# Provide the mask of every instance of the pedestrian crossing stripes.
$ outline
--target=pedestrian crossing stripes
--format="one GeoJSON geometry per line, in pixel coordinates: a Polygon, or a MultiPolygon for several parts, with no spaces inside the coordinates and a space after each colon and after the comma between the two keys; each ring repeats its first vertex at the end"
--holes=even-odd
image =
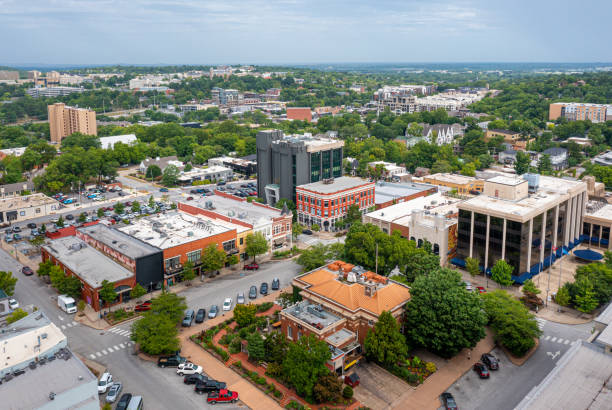
{"type": "Polygon", "coordinates": [[[575,341],[571,341],[567,339],[559,338],[548,335],[546,336],[541,338],[541,340],[546,341],[555,342],[559,344],[569,345],[569,344],[573,345],[577,342],[575,341]]]}
{"type": "Polygon", "coordinates": [[[71,322],[66,324],[63,324],[60,326],[62,330],[66,330],[68,328],[72,328],[70,327],[77,326],[78,324],[78,322],[74,321],[71,322]]]}
{"type": "Polygon", "coordinates": [[[131,331],[116,327],[117,328],[112,328],[108,330],[109,332],[123,336],[129,338],[131,335],[131,331]]]}
{"type": "Polygon", "coordinates": [[[544,325],[546,322],[546,320],[541,318],[536,318],[536,321],[540,330],[543,330],[544,325]]]}
{"type": "Polygon", "coordinates": [[[91,354],[90,353],[88,357],[93,360],[101,357],[121,350],[126,348],[130,346],[132,346],[132,342],[129,342],[125,343],[121,343],[117,345],[111,346],[105,348],[100,351],[91,354]]]}

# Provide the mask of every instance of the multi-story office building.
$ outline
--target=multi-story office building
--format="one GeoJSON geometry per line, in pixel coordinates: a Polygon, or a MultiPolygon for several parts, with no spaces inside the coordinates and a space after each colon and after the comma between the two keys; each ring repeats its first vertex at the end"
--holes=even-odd
{"type": "Polygon", "coordinates": [[[363,212],[374,206],[374,183],[355,177],[341,177],[334,179],[329,179],[298,186],[296,190],[296,204],[299,222],[309,225],[316,224],[326,231],[330,230],[335,226],[335,222],[345,217],[350,206],[354,204],[363,212]]]}
{"type": "Polygon", "coordinates": [[[467,257],[477,258],[480,264],[487,272],[498,260],[503,259],[513,266],[513,279],[520,283],[540,272],[562,254],[562,248],[571,249],[579,243],[585,206],[587,201],[587,185],[583,182],[525,173],[524,178],[500,176],[485,181],[483,194],[458,204],[459,213],[457,257],[451,261],[458,265],[463,265],[467,257]]]}
{"type": "Polygon", "coordinates": [[[612,250],[612,239],[610,234],[612,230],[612,205],[602,200],[593,200],[586,203],[583,227],[581,238],[582,242],[586,242],[592,245],[599,246],[603,248],[612,250]]]}
{"type": "Polygon", "coordinates": [[[612,118],[612,104],[571,103],[551,103],[549,109],[549,120],[553,121],[561,117],[565,118],[571,121],[582,120],[589,120],[594,123],[598,123],[607,121],[607,119],[612,118]]]}
{"type": "Polygon", "coordinates": [[[60,86],[56,87],[36,87],[28,89],[26,92],[28,95],[34,98],[45,97],[56,97],[69,95],[73,93],[82,93],[85,89],[81,87],[67,87],[60,86]]]}
{"type": "Polygon", "coordinates": [[[259,132],[256,137],[257,159],[258,196],[265,199],[268,204],[273,204],[282,198],[293,199],[296,195],[296,186],[342,176],[342,165],[344,141],[331,138],[323,135],[314,137],[310,134],[285,136],[281,130],[265,130],[259,132]]]}
{"type": "Polygon", "coordinates": [[[217,87],[213,87],[211,91],[213,102],[219,105],[232,107],[241,104],[243,99],[243,95],[238,92],[240,91],[233,89],[224,89],[217,87]]]}
{"type": "Polygon", "coordinates": [[[96,112],[91,110],[66,106],[62,103],[56,103],[48,106],[48,114],[51,142],[59,144],[63,138],[77,132],[88,135],[97,135],[96,112]]]}
{"type": "Polygon", "coordinates": [[[378,110],[383,111],[387,108],[389,108],[391,112],[398,115],[406,113],[412,113],[416,112],[416,105],[417,97],[413,95],[409,94],[390,94],[384,96],[378,100],[378,110]]]}
{"type": "Polygon", "coordinates": [[[0,70],[0,81],[7,81],[5,80],[15,81],[19,80],[19,73],[18,71],[0,70]]]}

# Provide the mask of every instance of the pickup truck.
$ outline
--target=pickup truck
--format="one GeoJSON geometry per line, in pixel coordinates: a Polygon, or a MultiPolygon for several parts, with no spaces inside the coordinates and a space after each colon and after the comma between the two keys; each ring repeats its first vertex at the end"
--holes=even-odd
{"type": "Polygon", "coordinates": [[[238,399],[238,393],[236,392],[224,389],[220,389],[222,390],[210,392],[207,398],[207,402],[213,405],[219,402],[224,402],[235,403],[238,399]]]}
{"type": "Polygon", "coordinates": [[[162,368],[169,367],[177,367],[182,363],[186,362],[186,359],[177,353],[176,355],[168,356],[163,356],[159,357],[157,365],[162,368]]]}

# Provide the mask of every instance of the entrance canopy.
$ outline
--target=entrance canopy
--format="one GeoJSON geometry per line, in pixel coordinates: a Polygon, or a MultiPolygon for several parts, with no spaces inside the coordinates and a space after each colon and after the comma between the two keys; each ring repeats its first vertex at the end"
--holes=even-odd
{"type": "Polygon", "coordinates": [[[575,257],[579,259],[584,260],[589,262],[593,262],[598,261],[603,259],[603,255],[600,253],[588,249],[584,249],[582,250],[576,250],[573,252],[575,257]]]}

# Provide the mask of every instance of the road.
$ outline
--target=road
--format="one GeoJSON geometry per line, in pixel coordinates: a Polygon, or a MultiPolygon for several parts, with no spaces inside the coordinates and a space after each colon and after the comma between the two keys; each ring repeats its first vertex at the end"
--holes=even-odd
{"type": "MultiPolygon", "coordinates": [[[[31,309],[33,305],[42,310],[67,335],[70,348],[85,357],[104,364],[117,380],[124,384],[123,391],[143,395],[148,409],[179,409],[209,407],[204,402],[206,397],[192,393],[193,387],[184,385],[173,369],[160,369],[153,363],[143,361],[133,354],[130,338],[131,323],[120,324],[101,331],[84,326],[74,321],[74,317],[60,311],[56,304],[57,293],[36,276],[26,277],[20,273],[21,265],[6,252],[0,249],[0,270],[10,270],[19,278],[14,296],[22,306],[31,309]]],[[[282,287],[289,285],[292,279],[299,271],[299,266],[291,260],[263,263],[259,271],[247,273],[240,271],[221,276],[209,282],[203,283],[196,279],[193,286],[182,293],[191,309],[203,307],[208,310],[211,304],[222,305],[224,297],[232,297],[235,303],[236,294],[242,290],[248,298],[248,290],[251,285],[258,285],[264,281],[270,283],[274,277],[279,277],[282,287]]],[[[244,406],[228,407],[223,408],[244,408],[244,406]]]]}
{"type": "Polygon", "coordinates": [[[500,370],[491,372],[490,380],[480,380],[474,371],[469,371],[450,387],[448,391],[452,393],[461,409],[478,410],[496,409],[500,410],[513,409],[532,388],[540,383],[576,340],[589,338],[593,324],[571,325],[560,324],[537,318],[543,332],[538,349],[522,366],[516,366],[511,363],[501,349],[496,348],[492,353],[500,359],[500,370]]]}

